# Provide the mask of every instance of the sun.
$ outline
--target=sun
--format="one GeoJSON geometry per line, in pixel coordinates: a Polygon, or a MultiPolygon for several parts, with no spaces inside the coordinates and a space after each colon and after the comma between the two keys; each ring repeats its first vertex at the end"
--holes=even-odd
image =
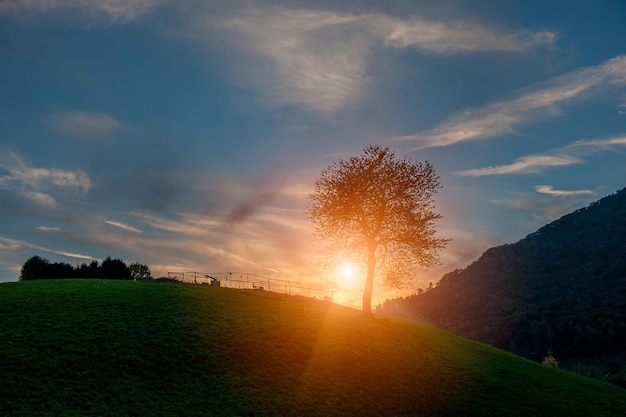
{"type": "Polygon", "coordinates": [[[354,264],[350,262],[344,262],[338,266],[337,271],[339,276],[344,283],[350,283],[354,281],[357,275],[358,268],[354,264]]]}

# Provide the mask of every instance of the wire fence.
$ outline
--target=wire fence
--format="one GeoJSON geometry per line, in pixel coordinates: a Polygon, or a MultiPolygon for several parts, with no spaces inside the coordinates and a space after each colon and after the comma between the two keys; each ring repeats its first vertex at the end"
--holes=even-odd
{"type": "Polygon", "coordinates": [[[261,291],[269,291],[291,295],[297,295],[333,301],[334,290],[325,290],[302,286],[302,283],[295,281],[266,277],[251,273],[235,272],[214,272],[208,273],[193,271],[175,271],[167,273],[169,279],[174,279],[183,283],[200,284],[239,289],[249,289],[261,291]]]}

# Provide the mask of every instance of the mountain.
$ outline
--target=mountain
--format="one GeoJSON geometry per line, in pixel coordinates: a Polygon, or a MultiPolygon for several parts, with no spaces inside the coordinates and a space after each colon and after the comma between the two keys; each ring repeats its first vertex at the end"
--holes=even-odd
{"type": "Polygon", "coordinates": [[[385,317],[366,318],[356,310],[321,301],[266,292],[230,289],[201,285],[115,280],[36,280],[0,285],[0,417],[67,416],[387,416],[622,416],[626,406],[626,390],[527,360],[506,352],[443,332],[429,325],[385,317]]]}
{"type": "Polygon", "coordinates": [[[443,276],[438,286],[421,294],[387,301],[379,307],[379,312],[429,323],[447,331],[531,358],[540,358],[549,350],[560,357],[603,353],[626,350],[626,188],[573,212],[541,228],[518,242],[488,249],[480,258],[462,270],[456,270],[443,276]]]}

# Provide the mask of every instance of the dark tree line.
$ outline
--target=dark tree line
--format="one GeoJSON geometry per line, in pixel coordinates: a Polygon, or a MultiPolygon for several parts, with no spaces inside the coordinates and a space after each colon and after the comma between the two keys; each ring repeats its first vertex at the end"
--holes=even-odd
{"type": "Polygon", "coordinates": [[[149,278],[151,275],[149,268],[145,265],[138,263],[133,263],[129,266],[123,261],[119,259],[113,259],[109,256],[100,263],[95,259],[88,264],[84,263],[75,267],[68,263],[60,262],[51,263],[48,259],[35,255],[26,261],[21,269],[20,281],[44,279],[68,279],[77,278],[100,279],[109,279],[130,280],[140,278],[149,278]]]}

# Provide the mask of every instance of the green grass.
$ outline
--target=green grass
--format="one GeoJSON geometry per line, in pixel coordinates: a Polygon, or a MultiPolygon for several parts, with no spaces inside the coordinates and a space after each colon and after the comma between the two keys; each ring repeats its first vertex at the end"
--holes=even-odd
{"type": "Polygon", "coordinates": [[[266,293],[201,286],[138,282],[87,280],[64,280],[0,284],[0,416],[253,416],[306,415],[329,416],[349,415],[420,416],[623,416],[626,409],[626,390],[557,369],[551,369],[504,352],[442,332],[430,326],[389,318],[364,319],[358,311],[319,301],[266,293]]]}

